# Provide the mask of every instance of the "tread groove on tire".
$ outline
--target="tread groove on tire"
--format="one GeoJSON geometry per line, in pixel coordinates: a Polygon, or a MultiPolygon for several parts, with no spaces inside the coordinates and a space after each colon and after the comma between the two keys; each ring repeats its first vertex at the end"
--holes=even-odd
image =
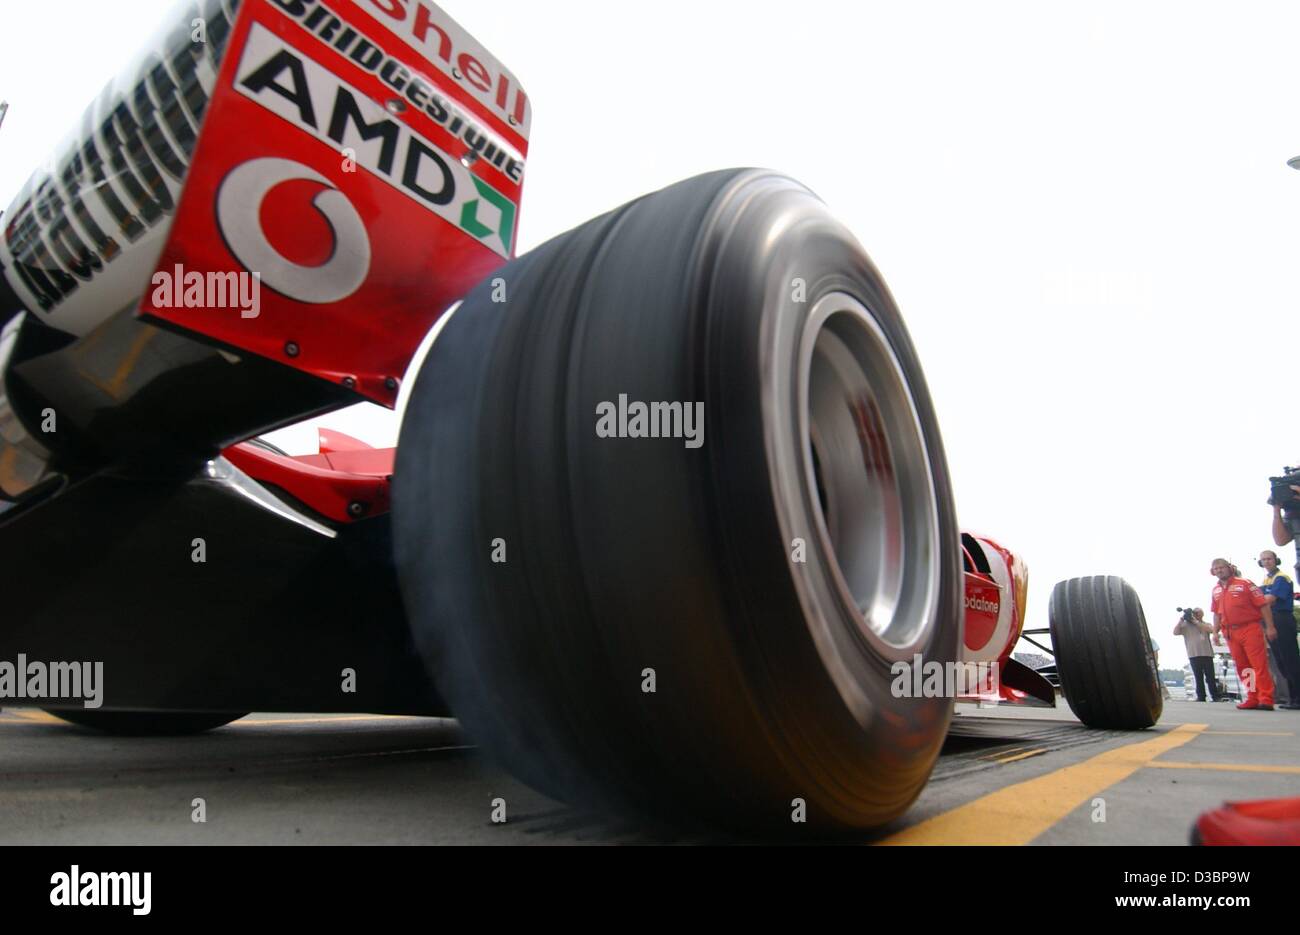
{"type": "Polygon", "coordinates": [[[1127,583],[1118,577],[1095,576],[1062,581],[1054,587],[1049,606],[1049,622],[1062,690],[1071,709],[1082,722],[1093,727],[1113,729],[1142,729],[1156,724],[1163,707],[1158,675],[1149,658],[1150,640],[1138,595],[1127,583]]]}
{"type": "Polygon", "coordinates": [[[862,249],[806,188],[759,170],[731,170],[688,179],[563,234],[491,274],[507,281],[508,302],[492,303],[488,282],[473,289],[433,344],[415,383],[403,422],[394,479],[394,527],[399,575],[415,641],[456,715],[492,756],[531,785],[566,801],[746,829],[791,830],[791,799],[807,800],[807,828],[843,830],[875,826],[894,818],[919,794],[943,742],[952,699],[894,699],[884,658],[848,659],[874,706],[865,725],[844,703],[802,618],[763,447],[761,336],[771,321],[801,322],[821,290],[833,285],[871,309],[906,375],[931,459],[942,571],[922,649],[927,660],[955,660],[960,638],[960,552],[951,492],[933,407],[901,317],[862,249]],[[631,400],[702,401],[707,415],[703,449],[643,439],[597,440],[593,406],[623,393],[631,400]],[[771,296],[761,256],[776,244],[780,262],[807,267],[808,309],[771,296]],[[508,562],[489,563],[490,541],[506,538],[508,562]],[[640,692],[641,667],[656,668],[657,693],[640,692]]]}

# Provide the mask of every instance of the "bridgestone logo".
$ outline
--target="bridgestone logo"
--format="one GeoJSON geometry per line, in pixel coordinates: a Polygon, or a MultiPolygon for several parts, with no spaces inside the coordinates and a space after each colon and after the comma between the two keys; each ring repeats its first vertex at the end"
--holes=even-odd
{"type": "Polygon", "coordinates": [[[965,600],[965,608],[968,610],[974,610],[994,614],[998,613],[1000,609],[999,603],[989,601],[984,599],[967,597],[965,600]]]}
{"type": "Polygon", "coordinates": [[[516,205],[451,156],[392,116],[381,106],[255,22],[239,65],[235,90],[336,150],[354,152],[357,164],[503,257],[510,257],[516,213],[516,205]]]}
{"type": "MultiPolygon", "coordinates": [[[[465,143],[472,151],[514,183],[522,183],[524,160],[519,152],[402,61],[386,53],[354,28],[345,26],[342,20],[324,4],[313,0],[273,0],[279,8],[321,43],[348,57],[349,61],[377,77],[419,111],[465,143]]],[[[451,62],[450,34],[431,21],[428,7],[420,3],[415,25],[418,33],[427,39],[439,38],[436,49],[427,49],[427,53],[451,62]]],[[[456,57],[463,64],[465,76],[485,71],[484,66],[466,52],[456,57]]],[[[516,91],[517,119],[521,119],[525,101],[522,91],[516,91]]],[[[504,106],[504,94],[511,82],[503,72],[500,76],[502,96],[498,106],[504,106]]],[[[471,77],[470,88],[476,87],[471,77]]]]}

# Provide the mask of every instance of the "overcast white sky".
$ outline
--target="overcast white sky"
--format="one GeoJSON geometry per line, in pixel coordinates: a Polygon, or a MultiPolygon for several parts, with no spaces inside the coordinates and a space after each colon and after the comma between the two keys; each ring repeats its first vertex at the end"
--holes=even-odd
{"type": "MultiPolygon", "coordinates": [[[[863,242],[895,294],[915,339],[937,405],[963,527],[994,536],[1026,558],[1031,570],[1029,624],[1043,627],[1052,582],[1075,575],[1113,572],[1136,585],[1166,667],[1186,661],[1181,639],[1171,636],[1177,604],[1208,606],[1210,558],[1223,553],[1258,580],[1254,555],[1270,545],[1266,477],[1300,458],[1291,423],[1300,230],[1300,174],[1284,164],[1300,151],[1300,6],[1293,3],[795,2],[441,1],[443,7],[522,79],[535,108],[519,243],[522,250],[648,190],[715,167],[758,164],[787,172],[816,190],[863,242]]],[[[76,122],[84,106],[168,14],[170,0],[60,0],[55,4],[6,4],[0,16],[0,95],[11,107],[0,133],[0,202],[7,204],[33,166],[76,122]]],[[[378,444],[396,439],[392,418],[346,414],[328,421],[378,444]]]]}

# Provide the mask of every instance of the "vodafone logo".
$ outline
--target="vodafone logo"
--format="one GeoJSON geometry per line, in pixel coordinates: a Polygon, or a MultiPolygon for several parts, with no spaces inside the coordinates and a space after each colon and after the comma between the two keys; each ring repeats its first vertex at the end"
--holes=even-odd
{"type": "Polygon", "coordinates": [[[268,157],[247,161],[226,174],[219,188],[216,208],[218,226],[232,254],[249,270],[260,274],[262,283],[284,295],[304,303],[321,304],[336,302],[354,293],[367,278],[371,260],[371,244],[363,221],[347,197],[318,172],[298,162],[284,158],[268,157]],[[308,266],[292,262],[271,244],[261,224],[261,210],[264,199],[277,185],[294,180],[308,180],[327,186],[309,202],[328,222],[334,242],[328,259],[320,265],[308,266]]]}
{"type": "Polygon", "coordinates": [[[992,614],[997,614],[1000,609],[999,603],[983,599],[966,597],[964,601],[966,610],[974,610],[992,614]]]}

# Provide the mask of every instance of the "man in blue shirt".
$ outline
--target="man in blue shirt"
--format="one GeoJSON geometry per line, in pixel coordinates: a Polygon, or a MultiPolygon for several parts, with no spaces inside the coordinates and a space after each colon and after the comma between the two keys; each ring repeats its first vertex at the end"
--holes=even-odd
{"type": "Polygon", "coordinates": [[[1276,553],[1271,550],[1264,550],[1259,557],[1259,564],[1267,574],[1260,589],[1271,598],[1274,624],[1277,631],[1277,639],[1268,644],[1278,668],[1287,684],[1290,701],[1277,707],[1291,709],[1300,709],[1300,647],[1297,643],[1297,628],[1293,613],[1294,599],[1294,583],[1287,575],[1279,570],[1280,562],[1276,553]]]}

